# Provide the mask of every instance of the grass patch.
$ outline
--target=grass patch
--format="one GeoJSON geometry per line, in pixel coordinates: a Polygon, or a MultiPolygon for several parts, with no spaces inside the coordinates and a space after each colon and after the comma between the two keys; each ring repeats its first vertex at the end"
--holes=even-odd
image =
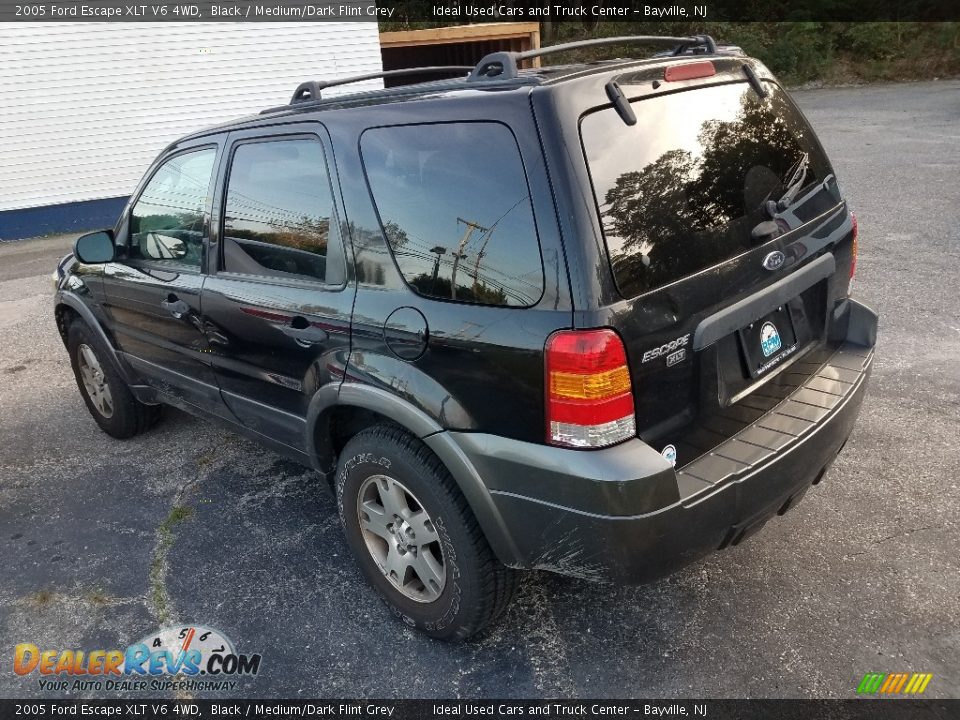
{"type": "Polygon", "coordinates": [[[87,594],[86,598],[92,605],[102,607],[111,604],[114,600],[114,598],[110,596],[101,589],[98,588],[91,591],[87,594]]]}
{"type": "Polygon", "coordinates": [[[53,591],[48,589],[44,589],[27,596],[26,601],[31,605],[40,608],[48,606],[53,603],[56,598],[56,593],[53,591]]]}
{"type": "Polygon", "coordinates": [[[181,505],[176,505],[171,510],[167,517],[160,525],[161,532],[171,532],[174,526],[192,516],[194,511],[192,507],[181,505]]]}
{"type": "Polygon", "coordinates": [[[161,624],[165,624],[170,621],[170,603],[169,596],[166,586],[166,574],[168,562],[168,553],[175,539],[174,527],[189,518],[193,515],[193,508],[183,505],[174,505],[167,516],[160,524],[157,531],[157,543],[154,549],[149,575],[149,595],[156,617],[161,624]]]}

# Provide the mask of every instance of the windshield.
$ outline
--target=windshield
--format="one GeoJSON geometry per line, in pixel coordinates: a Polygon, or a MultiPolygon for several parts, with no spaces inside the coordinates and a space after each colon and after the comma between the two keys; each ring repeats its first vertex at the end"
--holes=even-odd
{"type": "Polygon", "coordinates": [[[801,114],[778,86],[768,85],[768,97],[762,100],[747,83],[735,83],[679,92],[630,103],[639,122],[628,127],[611,107],[585,115],[581,122],[581,137],[614,276],[621,293],[630,298],[724,261],[795,228],[835,206],[841,199],[827,158],[801,114]]]}

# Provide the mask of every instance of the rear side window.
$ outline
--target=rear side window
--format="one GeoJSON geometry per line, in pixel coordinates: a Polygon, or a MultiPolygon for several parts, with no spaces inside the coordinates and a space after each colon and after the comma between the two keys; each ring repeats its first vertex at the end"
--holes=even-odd
{"type": "Polygon", "coordinates": [[[461,302],[505,306],[532,306],[543,294],[543,267],[527,182],[516,141],[507,127],[496,123],[455,123],[379,128],[366,131],[361,140],[362,157],[369,184],[388,241],[404,279],[419,295],[461,302]]]}
{"type": "Polygon", "coordinates": [[[323,282],[327,277],[327,255],[333,208],[333,200],[322,143],[317,139],[298,138],[245,143],[237,146],[233,154],[225,201],[223,233],[224,271],[237,273],[323,282]]]}
{"type": "Polygon", "coordinates": [[[823,150],[798,110],[780,89],[768,84],[768,97],[762,100],[746,82],[685,91],[631,103],[639,122],[628,127],[612,108],[589,113],[581,120],[581,135],[613,272],[620,292],[629,298],[662,286],[719,263],[800,226],[839,203],[840,194],[823,150]]]}

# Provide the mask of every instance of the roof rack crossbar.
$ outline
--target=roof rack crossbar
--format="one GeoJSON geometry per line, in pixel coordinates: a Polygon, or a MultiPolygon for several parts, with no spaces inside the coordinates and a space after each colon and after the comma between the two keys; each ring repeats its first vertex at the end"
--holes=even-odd
{"type": "Polygon", "coordinates": [[[299,84],[290,102],[291,105],[304,102],[316,101],[321,99],[321,91],[329,87],[359,82],[372,79],[428,74],[468,73],[474,70],[473,66],[431,66],[383,71],[379,72],[346,77],[325,81],[309,81],[299,84]]]}
{"type": "Polygon", "coordinates": [[[586,47],[604,45],[648,43],[659,43],[676,44],[674,55],[683,54],[687,48],[694,46],[705,46],[708,54],[717,54],[717,46],[713,38],[707,34],[685,37],[657,36],[631,36],[599,38],[560,44],[522,52],[495,52],[484,57],[471,72],[468,81],[479,81],[490,78],[507,79],[517,78],[518,66],[521,61],[550,54],[586,47]]]}

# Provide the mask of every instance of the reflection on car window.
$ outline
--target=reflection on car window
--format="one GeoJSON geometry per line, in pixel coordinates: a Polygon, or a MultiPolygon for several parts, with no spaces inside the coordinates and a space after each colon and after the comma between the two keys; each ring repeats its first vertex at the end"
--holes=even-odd
{"type": "Polygon", "coordinates": [[[224,248],[224,270],[231,272],[265,276],[324,281],[326,277],[326,260],[333,203],[322,144],[317,139],[291,139],[240,144],[234,153],[225,201],[223,242],[224,248]]]}
{"type": "Polygon", "coordinates": [[[458,123],[381,128],[366,131],[361,138],[362,157],[370,186],[388,240],[404,277],[418,294],[462,302],[525,307],[537,303],[543,292],[543,268],[527,183],[515,139],[507,127],[494,123],[458,123]]]}
{"type": "Polygon", "coordinates": [[[152,177],[131,212],[131,239],[129,256],[134,259],[158,260],[186,266],[200,267],[207,196],[216,152],[213,148],[177,155],[162,165],[152,177]]]}
{"type": "Polygon", "coordinates": [[[581,132],[612,267],[620,291],[629,298],[716,264],[796,228],[839,203],[840,196],[827,159],[805,120],[779,88],[770,86],[768,99],[760,99],[746,82],[687,91],[631,103],[639,122],[627,127],[612,108],[585,115],[581,132]]]}

